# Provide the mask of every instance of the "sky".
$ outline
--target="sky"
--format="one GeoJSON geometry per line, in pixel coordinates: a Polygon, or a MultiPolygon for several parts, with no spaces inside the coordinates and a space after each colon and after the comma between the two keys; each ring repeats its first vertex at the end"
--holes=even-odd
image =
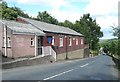
{"type": "Polygon", "coordinates": [[[101,32],[102,30],[104,35],[101,39],[110,39],[115,37],[112,34],[112,30],[111,26],[118,26],[118,3],[120,0],[5,0],[8,4],[9,7],[13,7],[15,6],[21,8],[24,12],[33,17],[35,17],[39,14],[37,13],[40,12],[46,11],[59,21],[61,22],[65,22],[63,21],[68,20],[74,23],[75,21],[80,19],[83,15],[83,14],[90,13],[91,17],[94,19],[96,19],[97,25],[98,23],[101,28],[101,32]]]}

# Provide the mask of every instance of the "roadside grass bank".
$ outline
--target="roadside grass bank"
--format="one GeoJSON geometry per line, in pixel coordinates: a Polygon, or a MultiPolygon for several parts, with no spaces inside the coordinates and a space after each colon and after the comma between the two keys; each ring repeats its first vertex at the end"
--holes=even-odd
{"type": "Polygon", "coordinates": [[[118,75],[120,80],[120,57],[118,57],[111,55],[107,55],[113,58],[112,59],[116,65],[117,70],[118,68],[118,75]]]}

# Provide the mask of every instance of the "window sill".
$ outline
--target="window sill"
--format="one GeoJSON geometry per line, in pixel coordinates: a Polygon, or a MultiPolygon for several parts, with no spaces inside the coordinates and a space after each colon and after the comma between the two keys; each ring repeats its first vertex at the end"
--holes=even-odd
{"type": "Polygon", "coordinates": [[[61,48],[63,48],[63,46],[58,46],[61,48]]]}
{"type": "Polygon", "coordinates": [[[29,46],[32,47],[36,47],[33,45],[29,46]]]}
{"type": "MultiPolygon", "coordinates": [[[[8,47],[6,48],[10,48],[12,47],[8,47]]],[[[4,48],[6,47],[1,47],[4,48]]]]}

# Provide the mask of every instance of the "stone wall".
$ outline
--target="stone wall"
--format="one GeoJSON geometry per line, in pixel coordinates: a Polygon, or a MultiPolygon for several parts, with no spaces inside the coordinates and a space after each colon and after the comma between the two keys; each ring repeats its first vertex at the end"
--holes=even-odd
{"type": "Polygon", "coordinates": [[[35,65],[40,64],[48,64],[56,61],[55,60],[50,54],[49,56],[39,57],[41,58],[29,59],[30,58],[23,60],[18,61],[12,62],[14,61],[5,63],[2,64],[2,69],[6,69],[18,67],[27,66],[35,65]]]}
{"type": "MultiPolygon", "coordinates": [[[[80,50],[71,51],[67,53],[67,57],[68,59],[72,59],[83,58],[84,56],[84,49],[78,49],[80,50]]],[[[63,54],[58,54],[57,57],[57,61],[61,60],[65,60],[66,58],[66,53],[61,53],[63,54]]]]}
{"type": "Polygon", "coordinates": [[[84,51],[84,58],[85,58],[89,57],[90,49],[89,48],[85,48],[84,51]]]}

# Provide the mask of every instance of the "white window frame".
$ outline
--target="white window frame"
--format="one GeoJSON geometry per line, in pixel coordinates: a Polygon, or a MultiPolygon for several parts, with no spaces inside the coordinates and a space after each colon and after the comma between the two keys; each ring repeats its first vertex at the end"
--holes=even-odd
{"type": "Polygon", "coordinates": [[[62,47],[63,47],[63,36],[60,36],[59,39],[59,46],[62,47]]]}
{"type": "Polygon", "coordinates": [[[6,41],[4,36],[3,38],[3,46],[4,48],[6,44],[5,40],[6,41]]]}
{"type": "Polygon", "coordinates": [[[83,39],[81,39],[81,46],[83,43],[83,39]]]}
{"type": "Polygon", "coordinates": [[[72,37],[69,37],[69,46],[72,46],[72,37]]]}
{"type": "Polygon", "coordinates": [[[30,45],[32,46],[36,45],[34,43],[34,38],[31,38],[31,39],[30,43],[31,41],[30,45]],[[32,44],[31,45],[31,43],[32,43],[32,44]]]}
{"type": "Polygon", "coordinates": [[[7,40],[8,44],[8,47],[11,47],[11,39],[12,38],[8,37],[8,42],[7,40]]]}
{"type": "Polygon", "coordinates": [[[76,45],[78,45],[78,36],[76,36],[76,45]]]}
{"type": "Polygon", "coordinates": [[[55,40],[53,35],[52,38],[52,45],[54,45],[54,40],[55,40]]]}

